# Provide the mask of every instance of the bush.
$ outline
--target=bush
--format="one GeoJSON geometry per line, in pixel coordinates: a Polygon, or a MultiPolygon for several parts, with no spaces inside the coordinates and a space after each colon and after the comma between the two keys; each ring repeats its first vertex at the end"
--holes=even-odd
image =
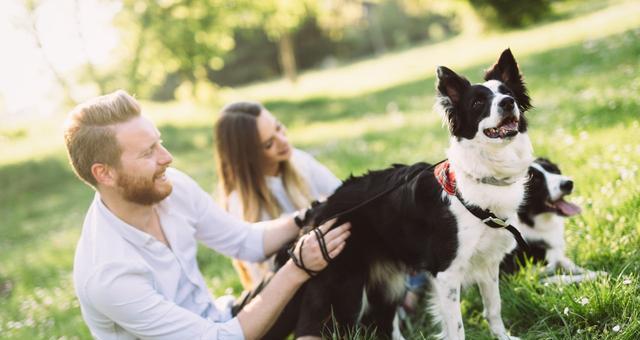
{"type": "Polygon", "coordinates": [[[501,28],[514,28],[523,27],[539,21],[551,13],[551,4],[552,0],[529,0],[523,1],[501,0],[468,0],[479,15],[489,26],[501,28]]]}

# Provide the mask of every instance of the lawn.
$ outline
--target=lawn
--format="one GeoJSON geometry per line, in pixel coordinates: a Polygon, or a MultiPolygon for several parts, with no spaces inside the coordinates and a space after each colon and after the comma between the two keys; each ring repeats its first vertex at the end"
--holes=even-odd
{"type": "MultiPolygon", "coordinates": [[[[582,266],[611,273],[595,281],[571,286],[542,285],[533,268],[501,281],[504,321],[512,333],[526,339],[637,339],[640,335],[640,113],[640,16],[640,6],[629,0],[521,31],[480,37],[461,37],[344,66],[334,70],[310,72],[302,76],[300,86],[287,97],[287,86],[279,82],[255,84],[228,95],[258,98],[289,127],[290,135],[296,146],[309,151],[341,177],[400,162],[437,161],[443,158],[449,136],[436,113],[431,110],[434,100],[434,68],[439,64],[450,66],[475,82],[480,81],[481,72],[509,45],[523,70],[535,108],[529,112],[530,133],[536,154],[553,159],[577,184],[571,199],[582,206],[583,213],[568,220],[566,236],[569,256],[582,266]],[[420,61],[420,71],[410,68],[420,61]]],[[[0,338],[30,339],[89,338],[89,333],[81,318],[71,282],[73,254],[84,214],[94,193],[75,178],[69,168],[61,143],[60,116],[44,122],[0,127],[0,301],[0,338]]],[[[219,104],[171,103],[143,103],[144,110],[160,125],[167,148],[174,153],[175,166],[193,176],[205,189],[213,191],[215,178],[212,150],[212,123],[219,104]]],[[[197,255],[204,275],[213,294],[241,291],[229,260],[203,248],[197,255]]],[[[490,339],[478,292],[472,288],[465,293],[462,306],[468,339],[490,339]]],[[[435,332],[426,316],[417,316],[409,339],[430,338],[435,332]]]]}

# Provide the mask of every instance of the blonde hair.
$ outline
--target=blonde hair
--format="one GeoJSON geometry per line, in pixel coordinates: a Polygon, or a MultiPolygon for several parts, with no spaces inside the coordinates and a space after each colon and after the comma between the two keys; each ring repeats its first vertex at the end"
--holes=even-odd
{"type": "Polygon", "coordinates": [[[118,167],[122,151],[117,141],[113,125],[126,122],[133,118],[140,116],[141,109],[139,103],[125,91],[119,90],[112,93],[92,99],[78,105],[69,113],[64,130],[64,138],[69,160],[77,176],[95,189],[97,182],[91,171],[93,164],[100,163],[118,167]]]}
{"type": "MultiPolygon", "coordinates": [[[[221,198],[224,207],[228,210],[228,199],[230,194],[236,190],[242,205],[244,219],[251,222],[260,221],[263,209],[272,219],[281,215],[282,209],[268,187],[265,179],[264,162],[256,121],[261,112],[266,109],[260,104],[252,102],[236,102],[226,106],[221,110],[220,117],[215,125],[216,147],[216,160],[221,198]]],[[[306,207],[312,199],[308,186],[288,159],[279,163],[279,169],[286,192],[295,207],[299,209],[306,207]]]]}

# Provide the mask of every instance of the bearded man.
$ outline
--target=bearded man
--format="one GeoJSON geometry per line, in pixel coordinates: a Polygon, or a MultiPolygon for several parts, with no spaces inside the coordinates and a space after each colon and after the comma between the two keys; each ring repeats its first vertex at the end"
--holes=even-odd
{"type": "MultiPolygon", "coordinates": [[[[228,298],[214,299],[209,293],[196,261],[197,241],[224,255],[248,261],[262,261],[299,235],[299,223],[291,217],[253,224],[248,224],[224,212],[196,182],[183,173],[170,167],[173,157],[162,144],[160,133],[153,123],[142,115],[139,103],[123,90],[82,103],[70,112],[64,135],[70,163],[78,177],[97,191],[86,216],[74,260],[73,278],[83,317],[94,337],[104,339],[156,338],[161,339],[230,339],[283,338],[293,327],[295,316],[285,308],[294,303],[294,294],[309,277],[306,270],[290,260],[261,290],[239,304],[228,298]]],[[[298,242],[295,252],[310,272],[322,270],[327,264],[320,248],[320,239],[303,237],[306,243],[298,242]]],[[[331,222],[320,227],[324,234],[324,242],[331,258],[340,254],[349,235],[349,224],[329,230],[331,222]]]]}

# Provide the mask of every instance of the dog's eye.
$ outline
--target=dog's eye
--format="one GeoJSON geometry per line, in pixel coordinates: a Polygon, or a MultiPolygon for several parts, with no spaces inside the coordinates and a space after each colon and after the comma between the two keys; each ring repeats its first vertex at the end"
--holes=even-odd
{"type": "Polygon", "coordinates": [[[512,95],[512,91],[508,88],[506,86],[500,85],[498,89],[498,92],[506,95],[512,95]]]}
{"type": "Polygon", "coordinates": [[[478,98],[473,101],[472,106],[475,108],[477,108],[483,105],[484,103],[484,99],[482,98],[478,98]]]}

